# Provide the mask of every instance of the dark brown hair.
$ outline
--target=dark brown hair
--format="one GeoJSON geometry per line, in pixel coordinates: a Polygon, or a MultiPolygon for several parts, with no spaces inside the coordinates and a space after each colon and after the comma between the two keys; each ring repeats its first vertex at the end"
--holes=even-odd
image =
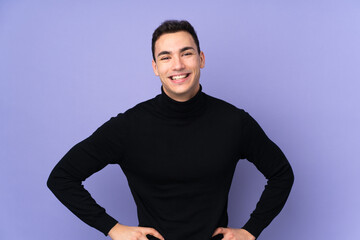
{"type": "Polygon", "coordinates": [[[156,61],[154,52],[155,50],[155,43],[161,35],[168,33],[173,33],[181,31],[185,31],[189,33],[192,36],[197,47],[198,52],[200,55],[200,46],[198,38],[196,33],[193,27],[188,21],[184,20],[180,21],[176,20],[167,20],[162,23],[154,32],[152,36],[152,54],[154,61],[156,61]]]}

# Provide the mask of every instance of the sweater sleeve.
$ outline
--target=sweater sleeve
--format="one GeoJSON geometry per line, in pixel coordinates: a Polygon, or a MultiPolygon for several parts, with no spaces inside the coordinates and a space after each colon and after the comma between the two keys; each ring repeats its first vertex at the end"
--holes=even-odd
{"type": "Polygon", "coordinates": [[[97,204],[90,194],[81,183],[91,175],[100,170],[110,163],[119,163],[124,153],[124,128],[121,114],[117,117],[111,119],[95,131],[91,136],[72,147],[53,169],[46,184],[56,197],[72,212],[83,221],[89,225],[97,229],[106,235],[117,222],[114,218],[107,214],[104,208],[97,204]]]}
{"type": "Polygon", "coordinates": [[[246,224],[242,227],[245,229],[257,238],[260,234],[271,222],[279,213],[285,204],[293,184],[294,178],[292,169],[288,161],[283,153],[276,144],[269,139],[255,120],[248,114],[244,112],[245,116],[242,131],[242,146],[246,146],[243,149],[241,158],[245,158],[252,162],[256,167],[267,179],[267,183],[263,192],[255,208],[246,224]]]}

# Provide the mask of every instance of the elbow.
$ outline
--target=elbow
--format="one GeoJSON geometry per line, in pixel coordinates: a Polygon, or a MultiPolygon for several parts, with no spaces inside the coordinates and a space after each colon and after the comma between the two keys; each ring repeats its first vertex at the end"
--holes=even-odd
{"type": "Polygon", "coordinates": [[[295,179],[293,170],[291,166],[290,165],[289,163],[289,168],[291,183],[293,184],[295,179]]]}
{"type": "Polygon", "coordinates": [[[294,179],[295,179],[293,170],[290,164],[288,163],[284,165],[276,172],[276,173],[269,178],[269,182],[273,182],[276,183],[280,187],[284,189],[288,189],[290,191],[294,183],[294,179]]]}
{"type": "Polygon", "coordinates": [[[294,173],[292,168],[289,163],[288,168],[289,169],[285,172],[287,172],[286,177],[287,183],[289,188],[291,189],[294,183],[295,177],[294,178],[294,173]]]}
{"type": "Polygon", "coordinates": [[[56,165],[50,174],[47,180],[47,187],[54,193],[57,191],[62,189],[67,181],[67,178],[65,174],[64,176],[62,169],[57,166],[56,165]]]}
{"type": "Polygon", "coordinates": [[[49,189],[53,192],[54,192],[56,184],[56,177],[55,179],[53,172],[55,171],[52,171],[47,180],[46,184],[49,189]]]}
{"type": "Polygon", "coordinates": [[[46,183],[48,188],[55,194],[59,192],[67,191],[67,190],[78,186],[81,185],[82,180],[77,178],[72,175],[62,167],[61,167],[57,165],[52,171],[49,176],[46,183]]]}

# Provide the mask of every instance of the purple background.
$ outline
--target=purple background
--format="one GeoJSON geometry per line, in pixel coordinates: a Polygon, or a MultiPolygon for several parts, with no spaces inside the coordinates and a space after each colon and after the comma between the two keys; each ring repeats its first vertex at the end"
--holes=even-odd
{"type": "MultiPolygon", "coordinates": [[[[58,201],[46,187],[46,180],[53,167],[72,146],[86,137],[112,116],[160,93],[160,81],[152,72],[150,43],[153,30],[165,19],[187,19],[193,24],[198,33],[202,50],[206,57],[206,66],[202,71],[201,81],[204,92],[227,101],[249,112],[259,123],[271,139],[280,146],[292,164],[295,174],[295,183],[289,199],[282,212],[262,234],[259,239],[360,239],[359,177],[360,169],[360,106],[360,2],[344,0],[203,1],[114,1],[33,1],[0,0],[0,157],[1,161],[0,174],[0,239],[60,240],[67,239],[106,239],[101,233],[81,222],[58,201]]],[[[88,179],[84,184],[97,201],[114,217],[124,224],[137,225],[136,209],[122,171],[117,165],[111,165],[88,179]]],[[[246,222],[262,191],[266,180],[250,163],[241,160],[237,167],[231,191],[229,204],[230,226],[239,228],[246,222]]]]}

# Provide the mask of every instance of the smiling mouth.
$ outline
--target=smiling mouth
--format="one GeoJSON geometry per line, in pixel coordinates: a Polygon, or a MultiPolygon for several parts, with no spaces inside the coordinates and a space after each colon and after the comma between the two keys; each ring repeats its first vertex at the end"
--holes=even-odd
{"type": "Polygon", "coordinates": [[[172,80],[180,80],[186,78],[191,74],[189,73],[187,74],[172,76],[169,78],[172,80]]]}

